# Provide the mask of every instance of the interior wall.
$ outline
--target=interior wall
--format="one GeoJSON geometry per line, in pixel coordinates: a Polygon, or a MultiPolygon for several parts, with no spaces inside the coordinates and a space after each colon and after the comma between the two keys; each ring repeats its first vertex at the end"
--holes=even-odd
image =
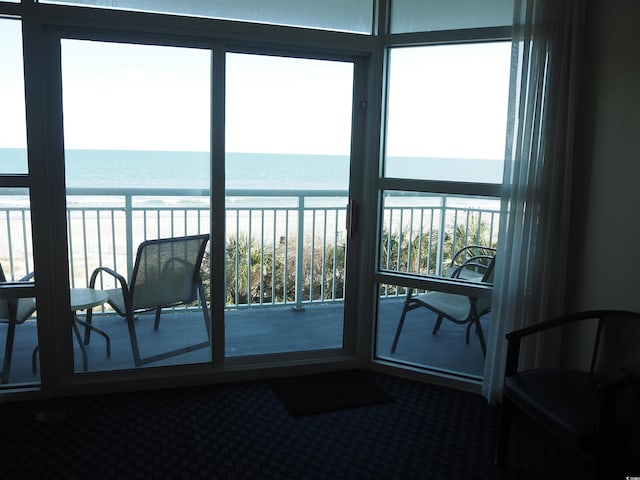
{"type": "MultiPolygon", "coordinates": [[[[640,15],[640,3],[636,0],[587,0],[584,53],[577,113],[575,153],[573,169],[571,234],[568,260],[566,311],[608,308],[640,310],[640,188],[640,38],[636,31],[640,15]]],[[[563,361],[566,366],[587,367],[593,346],[594,329],[586,327],[568,330],[563,337],[563,361]]]]}
{"type": "Polygon", "coordinates": [[[637,33],[637,26],[640,19],[640,3],[636,0],[588,0],[583,67],[578,104],[572,202],[571,244],[569,249],[568,270],[569,289],[566,307],[567,311],[602,308],[640,310],[640,37],[637,33]]]}

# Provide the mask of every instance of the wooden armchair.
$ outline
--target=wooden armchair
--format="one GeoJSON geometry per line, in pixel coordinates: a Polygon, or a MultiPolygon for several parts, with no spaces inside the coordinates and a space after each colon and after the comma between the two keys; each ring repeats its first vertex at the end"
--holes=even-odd
{"type": "Polygon", "coordinates": [[[631,458],[630,445],[638,435],[639,404],[637,367],[640,362],[640,313],[614,310],[600,310],[574,313],[508,333],[507,361],[496,458],[497,465],[504,465],[512,416],[516,411],[520,411],[564,441],[588,461],[592,462],[594,474],[597,479],[619,478],[636,473],[628,471],[631,458]],[[520,371],[518,367],[521,343],[527,337],[571,324],[584,324],[583,333],[591,327],[590,365],[587,369],[565,368],[540,368],[520,371]]]}

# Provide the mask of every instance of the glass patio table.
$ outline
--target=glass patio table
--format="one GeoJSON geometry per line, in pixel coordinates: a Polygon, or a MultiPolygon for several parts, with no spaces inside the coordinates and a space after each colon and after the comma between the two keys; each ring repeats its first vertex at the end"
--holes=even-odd
{"type": "Polygon", "coordinates": [[[94,326],[78,318],[77,311],[82,310],[87,310],[103,304],[108,300],[108,296],[107,292],[102,290],[89,288],[70,288],[70,306],[73,313],[72,318],[72,327],[82,353],[83,361],[83,371],[88,371],[88,362],[86,348],[78,327],[79,324],[97,333],[105,338],[107,354],[107,358],[110,358],[111,349],[110,338],[107,333],[94,326]]]}
{"type": "MultiPolygon", "coordinates": [[[[88,288],[70,288],[70,307],[72,314],[72,328],[81,351],[83,360],[83,371],[88,371],[88,360],[86,348],[78,327],[78,323],[104,337],[106,344],[107,358],[110,358],[111,350],[111,344],[109,334],[100,329],[79,319],[76,311],[83,310],[87,310],[103,304],[108,300],[108,295],[106,291],[88,288]]],[[[37,372],[37,355],[39,350],[39,346],[35,346],[32,356],[32,366],[34,374],[37,372]]]]}

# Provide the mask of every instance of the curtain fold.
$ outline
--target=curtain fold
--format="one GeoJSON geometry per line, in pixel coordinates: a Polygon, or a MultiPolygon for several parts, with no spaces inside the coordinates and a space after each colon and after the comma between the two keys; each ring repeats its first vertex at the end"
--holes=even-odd
{"type": "MultiPolygon", "coordinates": [[[[570,190],[573,151],[574,107],[582,46],[584,15],[584,0],[515,0],[508,125],[501,212],[500,239],[496,264],[493,304],[493,321],[489,337],[482,392],[491,404],[501,398],[506,352],[505,332],[535,323],[562,312],[564,301],[564,290],[570,204],[570,190]]],[[[557,339],[547,337],[524,346],[521,361],[528,366],[539,365],[560,354],[557,339]]]]}

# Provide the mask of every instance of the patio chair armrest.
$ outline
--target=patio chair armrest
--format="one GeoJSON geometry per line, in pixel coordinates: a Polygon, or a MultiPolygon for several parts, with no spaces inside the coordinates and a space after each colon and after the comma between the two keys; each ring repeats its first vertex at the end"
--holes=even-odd
{"type": "Polygon", "coordinates": [[[452,258],[450,264],[452,266],[454,265],[457,258],[461,256],[465,256],[466,252],[472,250],[477,250],[476,255],[472,254],[470,258],[481,256],[485,256],[490,258],[494,256],[487,252],[491,252],[495,255],[497,249],[494,247],[479,245],[467,245],[456,252],[452,258]]]}
{"type": "Polygon", "coordinates": [[[110,275],[116,279],[119,283],[124,293],[128,293],[128,285],[126,280],[123,276],[112,269],[107,267],[97,267],[93,272],[90,278],[89,285],[90,288],[95,288],[95,284],[97,277],[100,272],[104,272],[110,275]]]}
{"type": "Polygon", "coordinates": [[[20,279],[19,281],[22,282],[30,280],[35,277],[35,272],[31,272],[20,279]]]}
{"type": "Polygon", "coordinates": [[[460,278],[460,274],[466,269],[474,270],[475,271],[484,274],[489,267],[489,265],[493,257],[486,255],[478,255],[468,259],[460,265],[456,266],[450,276],[452,278],[460,278]]]}

